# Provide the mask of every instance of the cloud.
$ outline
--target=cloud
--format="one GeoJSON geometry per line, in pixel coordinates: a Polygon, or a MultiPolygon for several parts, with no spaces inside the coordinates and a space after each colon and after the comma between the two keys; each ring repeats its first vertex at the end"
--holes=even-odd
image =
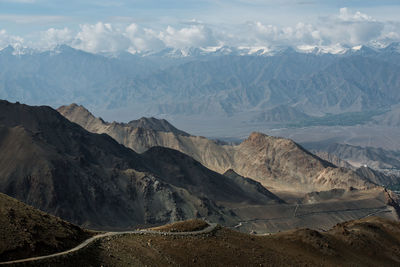
{"type": "Polygon", "coordinates": [[[78,49],[94,53],[103,52],[107,52],[128,51],[134,53],[148,51],[157,51],[167,47],[177,48],[196,47],[203,47],[212,46],[218,44],[211,29],[201,24],[192,25],[178,29],[169,25],[165,30],[158,31],[140,26],[137,24],[133,23],[123,28],[117,28],[108,23],[99,22],[93,25],[90,24],[80,25],[80,31],[73,37],[71,31],[66,28],[61,30],[51,29],[42,34],[41,42],[49,47],[53,47],[58,44],[68,44],[78,49]]]}
{"type": "Polygon", "coordinates": [[[9,35],[6,30],[2,29],[0,31],[0,49],[4,49],[6,47],[10,45],[14,47],[20,47],[22,46],[24,42],[23,38],[16,36],[9,35]]]}
{"type": "Polygon", "coordinates": [[[203,25],[192,25],[189,27],[182,28],[180,29],[176,29],[170,26],[167,27],[165,31],[160,32],[159,39],[163,41],[167,47],[181,48],[190,47],[204,47],[217,45],[218,43],[213,34],[213,31],[209,28],[203,25]]]}
{"type": "Polygon", "coordinates": [[[313,44],[319,41],[320,37],[320,33],[313,25],[300,22],[293,27],[282,27],[282,28],[272,25],[265,25],[260,22],[253,23],[248,23],[248,27],[247,31],[253,31],[253,40],[249,40],[246,42],[253,42],[259,45],[267,44],[272,45],[288,45],[309,44],[313,44]]]}
{"type": "Polygon", "coordinates": [[[93,53],[127,51],[134,53],[150,51],[158,51],[164,48],[213,47],[224,45],[236,47],[261,47],[272,48],[276,46],[294,46],[308,50],[314,47],[320,47],[327,51],[337,51],[344,47],[349,47],[364,44],[375,44],[384,45],[396,41],[400,41],[400,22],[383,22],[358,11],[352,11],[347,8],[341,8],[337,13],[327,17],[323,17],[314,22],[299,22],[290,26],[282,26],[264,23],[260,21],[251,21],[236,25],[212,25],[193,19],[184,21],[180,24],[157,29],[146,27],[128,20],[112,24],[103,22],[99,22],[95,24],[83,24],[77,29],[63,28],[59,29],[51,28],[36,34],[39,40],[24,42],[23,38],[15,36],[10,36],[7,32],[3,31],[0,36],[0,47],[4,47],[6,43],[23,44],[42,50],[51,49],[60,44],[66,44],[78,49],[93,53]]]}
{"type": "Polygon", "coordinates": [[[124,35],[131,41],[128,51],[134,53],[138,52],[151,51],[157,51],[163,49],[165,46],[164,42],[157,37],[158,33],[151,29],[143,28],[136,24],[133,23],[126,27],[124,35]]]}
{"type": "Polygon", "coordinates": [[[22,24],[47,24],[51,23],[62,22],[66,20],[66,17],[60,16],[40,15],[27,15],[7,14],[0,14],[0,21],[13,22],[11,23],[22,24]]]}
{"type": "Polygon", "coordinates": [[[124,36],[123,32],[118,28],[114,28],[111,24],[99,22],[91,26],[90,24],[81,25],[81,29],[76,36],[72,46],[82,50],[94,53],[103,52],[114,52],[127,50],[130,46],[130,42],[128,38],[124,36]]]}
{"type": "MultiPolygon", "coordinates": [[[[336,46],[339,44],[347,46],[353,46],[363,44],[367,44],[377,40],[381,40],[385,33],[385,23],[380,22],[369,16],[358,11],[353,13],[346,8],[341,8],[338,15],[334,15],[329,17],[320,18],[316,24],[298,22],[295,26],[284,27],[280,27],[273,25],[265,25],[260,22],[247,23],[247,29],[248,43],[252,42],[258,45],[281,45],[304,46],[336,46]]],[[[397,37],[396,32],[393,28],[392,31],[385,35],[393,39],[397,37]]],[[[400,27],[393,27],[399,29],[400,27]]]]}
{"type": "Polygon", "coordinates": [[[389,44],[393,42],[399,42],[400,40],[400,22],[389,22],[387,23],[386,23],[383,31],[381,35],[376,41],[380,46],[384,46],[385,44],[389,44]]]}
{"type": "Polygon", "coordinates": [[[338,18],[343,21],[376,21],[371,17],[358,11],[353,14],[347,9],[349,8],[343,7],[345,8],[340,8],[338,18]]]}
{"type": "Polygon", "coordinates": [[[321,19],[319,22],[319,30],[321,34],[322,41],[324,44],[339,43],[350,45],[357,45],[366,44],[378,38],[382,35],[385,25],[384,23],[380,22],[369,16],[358,11],[352,14],[347,8],[341,8],[338,16],[334,17],[321,19]]]}
{"type": "Polygon", "coordinates": [[[46,31],[40,33],[40,40],[36,43],[37,44],[31,45],[40,50],[49,50],[53,49],[58,45],[65,44],[72,45],[74,38],[73,32],[69,29],[65,27],[66,28],[60,29],[51,28],[46,31]]]}

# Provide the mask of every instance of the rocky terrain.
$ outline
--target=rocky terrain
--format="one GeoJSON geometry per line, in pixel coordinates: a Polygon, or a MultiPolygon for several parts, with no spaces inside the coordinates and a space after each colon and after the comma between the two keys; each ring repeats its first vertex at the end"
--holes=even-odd
{"type": "MultiPolygon", "coordinates": [[[[119,23],[82,24],[79,28],[57,27],[65,22],[62,16],[28,16],[29,8],[22,10],[21,18],[13,9],[36,2],[44,13],[54,11],[54,5],[31,0],[1,1],[12,13],[0,15],[0,20],[21,33],[21,37],[0,28],[0,100],[0,121],[0,262],[52,254],[35,262],[30,259],[20,266],[379,266],[400,266],[400,46],[398,34],[392,21],[351,9],[361,7],[359,3],[344,7],[331,4],[324,9],[327,15],[318,19],[323,28],[300,23],[294,28],[280,28],[251,20],[242,24],[249,29],[252,47],[242,46],[248,41],[228,37],[229,24],[220,29],[196,19],[179,22],[159,32],[150,29],[139,20],[132,24],[128,16],[110,16],[119,23]],[[43,24],[57,23],[31,42],[27,21],[43,24]],[[300,43],[317,44],[312,39],[324,41],[313,48],[300,43]],[[339,14],[328,14],[331,8],[341,8],[339,14]],[[348,36],[340,36],[344,27],[351,31],[348,36]]],[[[107,6],[92,1],[84,6],[96,6],[98,16],[107,6]]],[[[241,2],[228,10],[240,14],[238,7],[252,1],[234,1],[241,2]]],[[[305,10],[315,1],[295,1],[305,10]]],[[[155,11],[164,14],[160,26],[167,20],[162,6],[155,11]]],[[[191,12],[189,3],[181,9],[198,16],[199,12],[191,12]]],[[[243,28],[233,29],[239,36],[243,28]]],[[[284,3],[284,10],[292,7],[284,3]]]]}
{"type": "Polygon", "coordinates": [[[359,167],[365,165],[372,168],[377,169],[400,169],[400,152],[395,150],[391,150],[373,147],[367,147],[357,146],[346,144],[341,144],[329,142],[308,142],[303,145],[311,151],[317,153],[328,153],[341,159],[346,161],[356,167],[359,167]]]}
{"type": "Polygon", "coordinates": [[[239,224],[235,225],[235,229],[248,233],[255,231],[258,233],[274,233],[299,228],[310,228],[316,230],[328,230],[338,223],[367,217],[375,215],[395,221],[399,220],[399,200],[396,194],[390,191],[386,191],[383,189],[377,188],[369,190],[351,190],[335,189],[324,191],[317,191],[304,194],[277,191],[276,193],[285,200],[287,204],[260,206],[236,206],[233,210],[241,219],[239,224]]]}
{"type": "Polygon", "coordinates": [[[0,194],[0,262],[4,261],[50,254],[70,249],[96,233],[84,230],[79,227],[36,209],[1,193],[0,194]]]}
{"type": "MultiPolygon", "coordinates": [[[[215,172],[202,165],[196,158],[167,147],[151,146],[141,155],[119,144],[106,134],[91,133],[71,122],[49,107],[34,107],[2,101],[0,105],[1,112],[0,123],[0,191],[33,206],[83,226],[100,229],[129,229],[144,225],[156,225],[185,219],[202,217],[244,231],[276,232],[297,227],[304,227],[328,229],[338,222],[361,218],[373,214],[388,218],[397,219],[397,214],[393,204],[387,198],[383,189],[376,186],[362,174],[343,168],[339,168],[313,155],[292,141],[255,133],[239,145],[229,145],[203,138],[163,131],[141,128],[134,128],[138,131],[172,136],[177,140],[191,140],[196,153],[202,153],[201,146],[192,140],[201,140],[218,150],[210,149],[202,156],[210,156],[210,160],[217,161],[222,173],[215,172]],[[332,195],[328,201],[304,202],[304,193],[330,190],[335,187],[349,192],[340,197],[332,195]],[[221,150],[227,158],[217,157],[221,150]],[[207,153],[215,153],[214,158],[207,153]]],[[[120,129],[135,130],[126,125],[113,123],[120,129]]]]}
{"type": "Polygon", "coordinates": [[[189,232],[202,230],[209,226],[210,225],[206,222],[200,219],[191,219],[193,220],[189,220],[177,222],[152,228],[150,229],[154,231],[167,232],[189,232]]]}
{"type": "Polygon", "coordinates": [[[54,261],[46,262],[54,266],[75,266],[79,265],[92,266],[165,266],[169,265],[180,266],[335,266],[396,266],[400,264],[400,224],[396,222],[375,217],[371,217],[363,219],[338,224],[328,231],[318,231],[307,229],[297,229],[272,235],[251,235],[241,233],[222,227],[211,233],[197,236],[190,236],[128,235],[108,240],[103,240],[94,246],[79,254],[69,258],[67,262],[58,262],[54,261]]]}
{"type": "MultiPolygon", "coordinates": [[[[244,120],[266,125],[285,127],[289,124],[294,124],[298,127],[322,125],[354,125],[363,124],[398,125],[398,114],[397,107],[400,97],[397,89],[400,84],[399,73],[399,42],[384,48],[374,48],[363,46],[356,50],[350,49],[344,54],[329,54],[317,52],[303,53],[291,47],[286,47],[265,55],[251,54],[229,47],[222,47],[220,51],[205,53],[198,49],[193,48],[183,54],[172,55],[167,51],[145,55],[133,55],[128,53],[112,56],[88,53],[64,45],[57,47],[50,51],[33,51],[16,55],[13,47],[7,47],[0,51],[0,60],[5,63],[0,70],[0,98],[35,104],[60,105],[66,102],[78,102],[97,112],[108,120],[129,120],[135,113],[137,117],[166,115],[172,118],[182,115],[188,120],[198,120],[198,114],[202,118],[216,117],[227,120],[230,124],[244,120]]],[[[253,125],[248,125],[250,132],[258,129],[253,125]]],[[[192,133],[194,129],[186,129],[192,133]]],[[[231,130],[225,130],[226,135],[231,130]]],[[[233,136],[238,136],[237,131],[233,136]]]]}
{"type": "Polygon", "coordinates": [[[356,146],[346,144],[342,144],[327,142],[304,143],[304,145],[317,155],[339,166],[343,166],[350,165],[349,168],[356,170],[357,173],[365,177],[374,183],[396,190],[400,189],[400,152],[396,150],[389,150],[381,148],[356,146]]]}
{"type": "Polygon", "coordinates": [[[259,205],[282,202],[280,199],[258,185],[243,178],[239,181],[209,170],[196,161],[177,151],[160,147],[152,149],[141,155],[119,144],[107,135],[90,133],[78,125],[71,122],[49,107],[36,107],[0,101],[0,191],[35,207],[80,225],[104,228],[128,228],[143,224],[156,224],[197,217],[206,217],[215,221],[236,223],[235,215],[225,206],[238,204],[259,205]]]}
{"type": "MultiPolygon", "coordinates": [[[[272,137],[259,133],[254,133],[240,144],[229,144],[200,137],[170,132],[153,130],[154,123],[135,128],[123,123],[108,123],[94,117],[85,107],[74,105],[60,107],[58,111],[66,117],[83,125],[92,131],[100,133],[107,133],[119,142],[128,146],[144,155],[155,154],[163,158],[163,154],[158,146],[173,148],[193,157],[205,166],[241,183],[245,181],[242,177],[248,177],[247,181],[258,180],[264,187],[256,183],[251,188],[248,184],[245,191],[254,192],[261,190],[272,199],[275,199],[265,187],[269,189],[283,201],[277,204],[271,203],[263,206],[257,205],[223,204],[231,209],[237,216],[237,224],[226,224],[235,227],[239,230],[245,232],[257,231],[264,232],[276,232],[297,227],[310,227],[316,229],[328,229],[339,222],[357,219],[374,214],[396,220],[398,216],[394,207],[390,204],[383,188],[375,188],[375,184],[384,185],[389,185],[393,183],[393,177],[372,175],[368,172],[357,171],[339,167],[312,154],[294,142],[288,139],[272,137]],[[310,192],[324,195],[324,198],[316,198],[312,201],[303,195],[310,192]],[[344,190],[342,195],[323,193],[339,189],[344,190]]],[[[335,163],[341,163],[347,167],[344,161],[337,158],[335,163]]],[[[170,162],[175,161],[169,154],[170,162]]],[[[159,173],[163,173],[163,169],[158,169],[159,173]]],[[[331,160],[335,157],[328,157],[327,160],[331,160]]]]}
{"type": "Polygon", "coordinates": [[[363,166],[359,168],[355,171],[364,177],[368,178],[371,181],[379,185],[381,185],[390,188],[393,186],[396,186],[400,184],[400,176],[398,175],[388,173],[386,174],[382,172],[377,171],[368,167],[363,166]]]}
{"type": "Polygon", "coordinates": [[[338,167],[321,159],[307,151],[294,142],[288,139],[273,137],[258,133],[253,133],[243,142],[239,145],[235,147],[234,164],[232,169],[241,175],[257,180],[278,190],[279,189],[285,190],[290,189],[303,192],[336,188],[344,188],[355,187],[361,189],[365,189],[373,186],[368,180],[350,170],[338,167]]]}
{"type": "Polygon", "coordinates": [[[343,167],[349,169],[355,169],[355,167],[346,161],[333,154],[323,151],[312,151],[312,153],[321,158],[339,167],[343,167]]]}
{"type": "MultiPolygon", "coordinates": [[[[178,150],[194,158],[208,168],[217,172],[223,173],[230,169],[241,175],[255,180],[270,188],[286,190],[288,188],[298,191],[305,191],[326,190],[336,188],[345,188],[353,187],[363,189],[374,186],[366,178],[346,168],[338,168],[334,165],[329,163],[310,153],[297,144],[288,139],[272,137],[259,133],[253,133],[245,141],[238,145],[221,145],[214,141],[201,137],[182,134],[176,131],[159,131],[160,126],[154,127],[154,123],[136,127],[129,124],[117,123],[108,123],[94,116],[82,106],[73,105],[60,107],[58,111],[68,119],[79,124],[88,130],[97,133],[106,133],[122,144],[140,153],[154,146],[162,146],[178,150]]],[[[159,121],[158,124],[165,124],[165,121],[159,121]]]]}

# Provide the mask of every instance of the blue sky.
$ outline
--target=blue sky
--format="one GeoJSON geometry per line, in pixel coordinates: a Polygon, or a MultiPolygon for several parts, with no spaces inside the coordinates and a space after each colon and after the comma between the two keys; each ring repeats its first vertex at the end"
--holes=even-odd
{"type": "Polygon", "coordinates": [[[0,0],[0,26],[6,26],[16,34],[23,34],[34,30],[57,26],[76,25],[83,23],[132,21],[147,24],[154,27],[162,26],[166,24],[177,24],[181,21],[195,19],[212,23],[241,23],[251,20],[256,20],[268,23],[283,24],[292,23],[296,20],[313,20],[319,16],[325,16],[334,13],[340,8],[345,7],[363,12],[382,20],[394,20],[400,13],[400,0],[360,0],[340,1],[324,0],[320,1],[298,0],[230,0],[199,1],[187,0],[180,1],[156,0],[109,1],[99,0],[71,0],[67,1],[53,0],[0,0]]]}
{"type": "Polygon", "coordinates": [[[311,45],[320,45],[331,46],[340,43],[355,45],[374,41],[395,40],[400,35],[399,28],[400,0],[359,0],[341,1],[324,0],[320,1],[304,0],[230,0],[199,1],[187,0],[182,1],[150,0],[117,1],[93,0],[72,0],[68,1],[52,0],[0,0],[0,48],[7,43],[18,42],[33,46],[45,46],[46,41],[50,43],[48,46],[64,42],[90,51],[107,50],[106,46],[98,49],[95,43],[85,45],[84,42],[93,41],[97,34],[103,34],[102,40],[116,37],[115,43],[122,42],[121,45],[110,42],[111,50],[120,49],[142,50],[169,46],[181,47],[193,45],[204,46],[217,46],[223,44],[269,46],[278,44],[311,45]],[[347,32],[344,26],[349,23],[349,36],[342,40],[337,36],[330,36],[329,29],[339,35],[347,32]],[[131,25],[137,25],[132,27],[129,34],[126,30],[131,25]],[[194,39],[186,42],[185,37],[194,39]],[[338,27],[334,26],[340,22],[338,27]]]}

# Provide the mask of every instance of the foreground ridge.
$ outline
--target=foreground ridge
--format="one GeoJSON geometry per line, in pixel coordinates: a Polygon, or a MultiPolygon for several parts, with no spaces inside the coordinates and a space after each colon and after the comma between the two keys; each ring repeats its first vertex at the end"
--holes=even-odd
{"type": "Polygon", "coordinates": [[[209,233],[215,230],[218,224],[214,223],[208,223],[209,226],[201,230],[186,232],[169,232],[150,230],[143,229],[143,230],[128,231],[120,232],[109,232],[91,237],[72,249],[62,252],[60,252],[49,255],[34,257],[23,259],[4,262],[0,262],[0,265],[10,265],[20,263],[24,263],[43,260],[46,259],[54,258],[70,254],[78,251],[88,246],[94,242],[101,239],[108,237],[119,236],[133,234],[137,234],[142,235],[147,234],[151,234],[167,236],[191,236],[209,233]]]}

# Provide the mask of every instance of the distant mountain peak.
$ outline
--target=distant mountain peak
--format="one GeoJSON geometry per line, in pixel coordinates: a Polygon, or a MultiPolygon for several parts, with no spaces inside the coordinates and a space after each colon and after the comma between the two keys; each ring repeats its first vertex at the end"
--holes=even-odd
{"type": "Polygon", "coordinates": [[[294,142],[288,139],[280,138],[267,135],[263,133],[257,132],[252,132],[249,136],[243,143],[249,143],[255,145],[263,145],[269,141],[267,140],[277,140],[279,139],[286,140],[289,142],[295,143],[294,142]]]}
{"type": "Polygon", "coordinates": [[[3,54],[8,54],[13,56],[17,56],[30,55],[35,53],[36,52],[34,49],[21,45],[23,44],[17,43],[16,44],[10,45],[9,45],[1,50],[0,51],[0,55],[3,54]]]}
{"type": "Polygon", "coordinates": [[[394,42],[384,48],[383,50],[386,52],[389,52],[400,53],[400,42],[394,42]]]}
{"type": "MultiPolygon", "coordinates": [[[[97,55],[110,58],[124,58],[133,56],[138,57],[167,58],[192,58],[210,56],[224,56],[228,55],[243,56],[272,56],[299,53],[313,54],[318,55],[331,54],[335,55],[350,54],[362,54],[386,52],[400,53],[400,47],[399,42],[394,42],[387,45],[381,44],[378,46],[373,44],[352,46],[353,47],[338,43],[330,45],[309,45],[291,46],[287,45],[271,46],[256,45],[252,46],[232,46],[222,45],[210,47],[195,47],[191,46],[180,48],[166,47],[160,50],[155,50],[133,51],[124,50],[113,52],[105,52],[93,53],[97,55]]],[[[33,54],[48,53],[55,55],[67,53],[75,53],[94,54],[65,44],[61,44],[47,49],[36,49],[24,46],[17,43],[6,47],[0,50],[0,54],[9,53],[15,56],[29,55],[33,54]]]]}
{"type": "Polygon", "coordinates": [[[171,132],[176,134],[181,135],[189,136],[189,134],[176,128],[166,120],[164,119],[159,119],[152,117],[141,117],[141,118],[137,120],[133,120],[127,123],[127,125],[136,128],[152,129],[153,130],[165,132],[171,132]]]}
{"type": "Polygon", "coordinates": [[[67,106],[62,106],[57,109],[62,115],[68,118],[72,121],[74,121],[81,125],[85,128],[89,126],[99,128],[109,125],[115,125],[128,126],[134,128],[150,129],[155,131],[170,132],[180,135],[189,136],[189,134],[176,128],[165,119],[159,119],[152,117],[142,117],[137,120],[133,120],[127,123],[123,123],[117,122],[110,123],[106,122],[100,118],[95,117],[92,113],[83,106],[73,103],[67,106]]]}
{"type": "Polygon", "coordinates": [[[14,52],[14,48],[10,45],[7,46],[0,51],[1,54],[12,54],[14,52]]]}
{"type": "Polygon", "coordinates": [[[357,45],[359,46],[355,46],[348,50],[348,54],[363,55],[363,56],[374,55],[380,52],[378,51],[382,51],[380,50],[369,46],[363,45],[357,45]]]}
{"type": "Polygon", "coordinates": [[[77,112],[77,111],[82,115],[89,116],[95,118],[95,116],[87,109],[82,105],[79,105],[75,103],[73,103],[67,106],[62,106],[57,110],[62,110],[65,112],[71,113],[72,112],[77,112]]]}

